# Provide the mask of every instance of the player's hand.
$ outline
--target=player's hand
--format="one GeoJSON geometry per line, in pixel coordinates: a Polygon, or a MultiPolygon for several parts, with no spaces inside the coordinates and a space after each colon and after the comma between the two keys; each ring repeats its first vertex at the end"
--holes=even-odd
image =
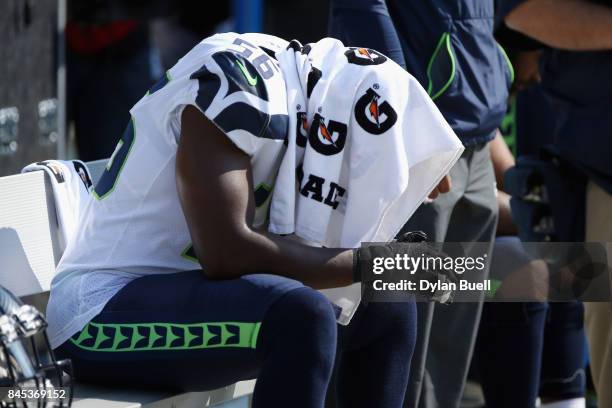
{"type": "MultiPolygon", "coordinates": [[[[372,266],[375,258],[394,258],[397,254],[401,256],[406,255],[412,258],[447,258],[447,254],[437,248],[434,244],[426,242],[427,236],[423,232],[417,231],[404,234],[396,241],[381,245],[368,246],[356,249],[354,257],[355,281],[367,281],[372,275],[372,266]]],[[[445,269],[434,269],[420,268],[415,271],[388,271],[387,275],[389,280],[397,280],[400,276],[417,282],[417,287],[421,286],[418,281],[423,280],[442,283],[457,282],[457,276],[454,271],[445,269]]],[[[434,292],[416,290],[415,294],[420,296],[426,300],[444,303],[449,303],[452,297],[452,290],[438,290],[434,292]]]]}
{"type": "Polygon", "coordinates": [[[445,193],[449,192],[452,187],[452,184],[450,175],[445,175],[435,188],[429,193],[428,198],[432,200],[438,197],[440,193],[445,193]]]}
{"type": "MultiPolygon", "coordinates": [[[[449,255],[435,246],[427,242],[427,235],[421,231],[411,231],[400,236],[396,241],[402,243],[412,243],[412,245],[418,243],[416,248],[418,253],[420,248],[421,253],[426,257],[433,258],[447,258],[449,255]]],[[[421,270],[416,271],[415,276],[417,280],[427,280],[433,283],[437,282],[444,283],[458,283],[458,275],[452,270],[445,269],[435,270],[421,270]]],[[[446,304],[452,302],[453,294],[453,290],[438,289],[435,293],[418,291],[421,296],[427,300],[446,304]]],[[[444,176],[448,179],[449,191],[450,189],[450,176],[444,176]]]]}

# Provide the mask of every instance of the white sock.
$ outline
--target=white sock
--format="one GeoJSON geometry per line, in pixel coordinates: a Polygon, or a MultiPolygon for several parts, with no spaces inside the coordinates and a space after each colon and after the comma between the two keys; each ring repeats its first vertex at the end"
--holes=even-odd
{"type": "Polygon", "coordinates": [[[586,404],[585,397],[575,398],[558,401],[553,402],[549,403],[545,403],[541,405],[541,408],[585,408],[586,404]]]}

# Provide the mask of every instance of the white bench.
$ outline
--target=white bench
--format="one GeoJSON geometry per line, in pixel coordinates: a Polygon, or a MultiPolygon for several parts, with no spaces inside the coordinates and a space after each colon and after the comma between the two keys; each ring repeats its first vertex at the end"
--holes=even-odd
{"type": "MultiPolygon", "coordinates": [[[[0,284],[12,291],[26,302],[34,305],[43,312],[45,311],[50,283],[63,250],[60,246],[59,231],[53,196],[48,176],[42,171],[30,173],[0,177],[0,284]]],[[[155,392],[129,389],[119,389],[81,384],[75,384],[74,406],[78,408],[125,408],[148,407],[154,408],[169,407],[204,407],[245,408],[249,406],[255,380],[238,383],[209,392],[195,392],[179,394],[170,391],[160,390],[155,392]]],[[[95,184],[103,171],[106,161],[102,160],[87,164],[95,184]]]]}

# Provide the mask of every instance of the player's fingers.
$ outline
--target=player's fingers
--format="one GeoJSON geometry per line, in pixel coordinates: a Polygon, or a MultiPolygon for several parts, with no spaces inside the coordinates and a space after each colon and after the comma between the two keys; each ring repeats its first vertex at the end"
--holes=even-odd
{"type": "Polygon", "coordinates": [[[450,175],[445,175],[447,176],[444,176],[440,183],[438,185],[438,189],[440,193],[446,193],[450,191],[452,187],[452,183],[450,175]]]}
{"type": "Polygon", "coordinates": [[[438,197],[440,193],[445,193],[449,192],[452,186],[451,179],[449,175],[447,175],[443,177],[443,178],[430,194],[429,193],[428,198],[432,200],[438,197]]]}

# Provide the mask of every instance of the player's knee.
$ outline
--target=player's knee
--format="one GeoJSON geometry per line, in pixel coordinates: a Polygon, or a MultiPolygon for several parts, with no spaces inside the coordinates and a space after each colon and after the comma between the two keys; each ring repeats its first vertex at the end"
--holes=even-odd
{"type": "Polygon", "coordinates": [[[283,306],[287,313],[293,316],[289,324],[299,326],[297,330],[303,332],[302,336],[311,337],[315,332],[322,342],[335,342],[336,336],[336,316],[329,300],[319,292],[308,287],[304,287],[293,291],[287,294],[283,300],[283,306]]]}
{"type": "Polygon", "coordinates": [[[296,309],[296,311],[306,323],[312,322],[317,325],[332,326],[335,328],[336,323],[336,319],[334,311],[329,300],[318,291],[308,287],[304,287],[293,291],[287,295],[287,304],[296,309]]]}
{"type": "Polygon", "coordinates": [[[272,305],[262,327],[266,337],[273,337],[272,341],[290,342],[299,345],[300,350],[318,355],[324,360],[333,360],[335,353],[337,331],[335,314],[330,302],[319,292],[306,286],[292,291],[283,296],[279,301],[272,305]]]}

